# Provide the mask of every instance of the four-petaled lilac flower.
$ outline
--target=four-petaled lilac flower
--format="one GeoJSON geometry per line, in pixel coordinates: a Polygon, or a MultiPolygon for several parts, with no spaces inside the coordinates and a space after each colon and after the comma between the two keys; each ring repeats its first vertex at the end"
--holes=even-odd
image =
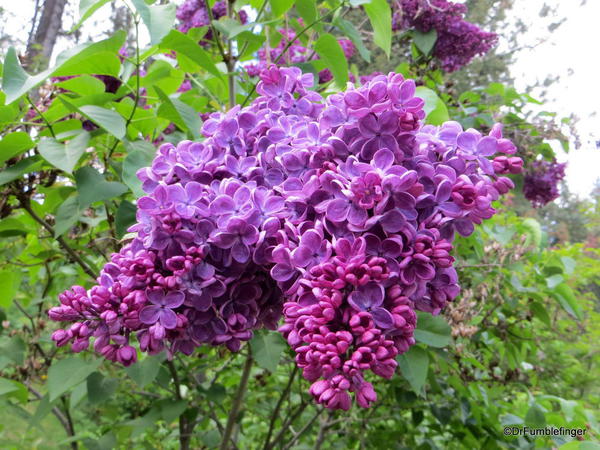
{"type": "Polygon", "coordinates": [[[166,329],[174,329],[177,325],[177,315],[173,310],[181,306],[184,302],[185,296],[182,291],[174,291],[166,293],[164,290],[147,290],[146,295],[147,299],[151,304],[141,309],[139,315],[140,322],[150,325],[158,323],[166,329]]]}
{"type": "Polygon", "coordinates": [[[348,303],[357,311],[365,311],[370,313],[376,325],[380,327],[384,330],[390,328],[394,325],[394,320],[392,314],[382,306],[385,293],[383,286],[374,282],[369,282],[351,293],[348,297],[348,303]]]}
{"type": "Polygon", "coordinates": [[[395,135],[398,128],[398,117],[393,111],[388,111],[378,116],[372,113],[361,118],[358,123],[359,130],[363,138],[356,141],[350,148],[352,153],[360,155],[363,160],[370,161],[376,151],[386,147],[393,152],[398,152],[399,148],[395,135]]]}
{"type": "Polygon", "coordinates": [[[211,241],[218,247],[224,249],[231,249],[231,255],[233,259],[240,263],[248,262],[250,255],[250,246],[256,243],[259,235],[257,229],[252,225],[248,224],[244,219],[234,218],[229,221],[225,232],[218,232],[213,235],[211,241]]]}
{"type": "Polygon", "coordinates": [[[204,187],[200,183],[194,182],[189,182],[184,187],[178,184],[172,185],[167,188],[168,190],[169,199],[174,205],[175,211],[183,218],[191,218],[197,215],[200,215],[205,217],[209,215],[208,206],[205,202],[201,201],[204,194],[204,187]]]}

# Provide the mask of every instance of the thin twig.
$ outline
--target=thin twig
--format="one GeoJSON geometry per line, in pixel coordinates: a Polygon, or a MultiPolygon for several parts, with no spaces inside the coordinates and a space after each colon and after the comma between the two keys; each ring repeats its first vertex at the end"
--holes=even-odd
{"type": "Polygon", "coordinates": [[[283,448],[286,450],[292,448],[293,444],[299,439],[301,435],[309,429],[317,418],[324,412],[325,408],[320,408],[317,412],[310,420],[310,421],[306,423],[304,427],[297,433],[295,435],[283,448]]]}
{"type": "MultiPolygon", "coordinates": [[[[326,18],[331,15],[343,5],[341,4],[336,7],[328,12],[328,13],[317,19],[310,24],[306,26],[296,35],[296,39],[290,41],[286,45],[278,56],[272,63],[277,64],[282,57],[284,56],[288,49],[292,46],[295,41],[297,39],[318,23],[322,21],[326,18]]],[[[244,100],[241,105],[242,107],[246,105],[255,91],[258,83],[254,83],[252,88],[244,100]]]]}
{"type": "MultiPolygon", "coordinates": [[[[87,274],[95,280],[97,278],[97,274],[92,269],[69,245],[62,236],[57,236],[55,239],[67,253],[73,261],[77,263],[84,271],[87,274]]],[[[30,199],[22,195],[18,197],[22,208],[26,210],[33,219],[41,225],[54,237],[55,233],[53,227],[33,211],[30,203],[30,199]]]]}
{"type": "Polygon", "coordinates": [[[250,347],[248,345],[248,353],[246,359],[237,391],[236,391],[232,406],[230,411],[221,443],[220,450],[227,450],[230,446],[229,441],[233,432],[234,426],[237,421],[239,412],[247,386],[253,362],[253,359],[250,347]]]}
{"type": "Polygon", "coordinates": [[[270,440],[273,432],[274,426],[283,402],[287,397],[289,393],[295,377],[298,370],[298,366],[294,364],[294,367],[289,377],[288,382],[284,390],[279,398],[277,403],[272,413],[267,434],[265,439],[263,448],[267,449],[270,440]]]}
{"type": "Polygon", "coordinates": [[[281,429],[272,442],[267,446],[265,446],[265,450],[270,450],[274,448],[282,439],[290,426],[302,413],[309,403],[303,401],[296,410],[284,423],[281,428],[281,429]]]}
{"type": "MultiPolygon", "coordinates": [[[[190,446],[190,430],[188,430],[188,426],[187,419],[183,412],[179,417],[179,432],[180,450],[189,450],[190,446]]],[[[175,396],[178,401],[182,400],[181,389],[181,385],[177,370],[174,365],[172,361],[168,360],[167,364],[175,385],[175,396]]]]}

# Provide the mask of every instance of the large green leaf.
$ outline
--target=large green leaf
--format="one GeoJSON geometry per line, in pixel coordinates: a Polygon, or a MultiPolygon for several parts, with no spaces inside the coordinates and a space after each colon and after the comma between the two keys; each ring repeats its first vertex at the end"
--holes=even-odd
{"type": "Polygon", "coordinates": [[[79,221],[83,211],[80,207],[79,196],[77,195],[72,195],[65,200],[60,206],[56,212],[54,229],[55,237],[57,237],[63,234],[79,221]]]}
{"type": "Polygon", "coordinates": [[[114,378],[106,378],[99,372],[94,372],[87,377],[87,393],[88,401],[92,404],[99,404],[109,399],[114,393],[118,387],[119,381],[114,378]]]}
{"type": "Polygon", "coordinates": [[[117,112],[106,108],[94,105],[86,105],[78,107],[61,95],[60,100],[70,109],[79,112],[100,127],[120,140],[125,136],[126,130],[126,123],[124,118],[117,112]]]}
{"type": "Polygon", "coordinates": [[[8,396],[17,398],[21,403],[26,403],[28,396],[27,387],[21,383],[17,381],[4,378],[0,378],[0,396],[8,396]]]}
{"type": "Polygon", "coordinates": [[[388,57],[389,58],[391,50],[392,22],[392,16],[390,7],[387,0],[371,0],[370,2],[363,5],[364,8],[370,20],[374,33],[374,40],[375,44],[382,48],[388,57]]]}
{"type": "Polygon", "coordinates": [[[119,206],[115,215],[115,229],[117,238],[121,238],[127,231],[127,229],[136,222],[136,206],[131,203],[127,201],[123,201],[119,206]]]}
{"type": "Polygon", "coordinates": [[[137,198],[146,194],[142,189],[142,184],[135,173],[141,168],[150,166],[154,156],[155,149],[151,147],[149,148],[136,148],[129,152],[123,162],[122,173],[122,180],[132,191],[137,198]]]}
{"type": "Polygon", "coordinates": [[[429,363],[428,352],[417,346],[413,346],[405,353],[397,356],[396,358],[403,376],[409,383],[414,392],[418,394],[422,394],[422,389],[426,381],[429,363]]]}
{"type": "Polygon", "coordinates": [[[441,348],[446,346],[450,343],[451,337],[451,329],[443,316],[432,316],[431,314],[418,312],[417,327],[414,332],[414,336],[417,341],[433,347],[441,348]]]}
{"type": "Polygon", "coordinates": [[[125,31],[119,31],[107,39],[97,42],[82,44],[71,48],[59,54],[54,66],[34,76],[29,76],[20,65],[15,49],[11,47],[7,52],[3,67],[2,90],[6,95],[6,104],[12,103],[43,82],[51,76],[65,76],[87,74],[99,74],[117,76],[121,65],[117,53],[125,41],[126,35],[125,31]]]}
{"type": "Polygon", "coordinates": [[[117,182],[108,182],[98,171],[91,167],[82,167],[74,173],[79,195],[79,202],[80,208],[84,208],[95,202],[100,201],[108,200],[127,192],[127,187],[121,183],[117,182]]]}
{"type": "Polygon", "coordinates": [[[80,0],[79,5],[79,11],[80,19],[73,27],[69,32],[72,33],[81,27],[80,26],[100,8],[104,5],[110,2],[112,0],[80,0]]]}
{"type": "Polygon", "coordinates": [[[38,170],[42,166],[43,160],[37,155],[30,157],[26,158],[0,172],[0,186],[10,182],[24,175],[24,174],[38,170]]]}
{"type": "Polygon", "coordinates": [[[68,173],[71,173],[88,146],[90,137],[88,133],[84,131],[65,143],[61,143],[53,138],[45,138],[41,139],[38,145],[38,151],[45,159],[56,167],[68,173]]]}
{"type": "Polygon", "coordinates": [[[296,10],[306,25],[313,23],[317,19],[318,13],[315,0],[295,0],[295,6],[296,10]]]}
{"type": "Polygon", "coordinates": [[[426,33],[424,33],[414,29],[413,34],[413,40],[418,49],[425,55],[429,55],[435,44],[437,39],[437,33],[435,29],[433,29],[426,33]]]}
{"type": "Polygon", "coordinates": [[[423,86],[419,86],[416,90],[416,96],[421,98],[425,101],[424,110],[426,114],[426,122],[435,125],[439,125],[449,120],[448,110],[445,104],[437,94],[432,90],[423,86]]]}
{"type": "Polygon", "coordinates": [[[51,402],[58,398],[63,394],[83,381],[98,368],[102,361],[101,359],[97,358],[90,360],[84,360],[82,357],[73,356],[60,360],[53,363],[48,372],[48,377],[47,384],[49,396],[51,402]]]}
{"type": "Polygon", "coordinates": [[[85,74],[85,75],[78,76],[55,84],[55,85],[83,96],[101,94],[105,92],[105,84],[99,79],[93,76],[85,74]]]}
{"type": "Polygon", "coordinates": [[[199,66],[215,76],[222,78],[222,75],[214,63],[211,55],[204,50],[191,38],[176,30],[171,30],[168,35],[164,37],[160,44],[160,48],[164,50],[172,50],[183,55],[188,58],[199,66]]]}
{"type": "Polygon", "coordinates": [[[271,372],[275,371],[279,362],[282,352],[286,348],[286,344],[279,333],[263,331],[256,333],[250,342],[253,356],[259,366],[271,372]]]}
{"type": "Polygon", "coordinates": [[[271,10],[274,17],[279,17],[286,13],[290,9],[294,3],[294,0],[270,0],[271,10]]]}
{"type": "Polygon", "coordinates": [[[361,56],[365,61],[370,62],[371,58],[371,53],[366,47],[363,42],[362,38],[360,34],[353,24],[349,21],[339,17],[334,20],[334,24],[352,41],[361,56]]]}
{"type": "Polygon", "coordinates": [[[140,15],[149,32],[152,46],[158,44],[165,35],[173,28],[173,24],[175,20],[176,10],[176,4],[171,4],[161,5],[157,4],[153,5],[149,5],[143,0],[131,0],[137,11],[140,15]]]}
{"type": "Polygon", "coordinates": [[[181,129],[189,132],[193,138],[199,139],[200,135],[201,121],[198,113],[190,106],[175,98],[171,98],[164,93],[157,85],[155,89],[161,99],[162,103],[158,111],[159,116],[170,120],[181,129]]]}
{"type": "Polygon", "coordinates": [[[165,358],[165,354],[160,354],[153,356],[147,356],[137,363],[125,368],[127,373],[135,382],[140,388],[142,388],[154,381],[159,372],[161,363],[165,358]]]}
{"type": "Polygon", "coordinates": [[[314,45],[314,49],[324,63],[326,67],[330,69],[333,75],[335,82],[338,87],[343,88],[348,80],[348,63],[341,47],[335,37],[328,33],[321,35],[314,45]]]}
{"type": "Polygon", "coordinates": [[[2,164],[9,159],[22,153],[30,149],[35,145],[28,133],[20,131],[18,131],[6,135],[0,142],[0,164],[2,164]]]}
{"type": "Polygon", "coordinates": [[[0,307],[7,308],[11,305],[13,300],[15,296],[18,291],[21,281],[21,272],[13,269],[9,270],[4,270],[0,271],[0,307]]]}
{"type": "Polygon", "coordinates": [[[570,287],[567,284],[563,283],[558,285],[551,291],[553,295],[566,312],[575,318],[582,320],[583,316],[579,302],[577,298],[570,287]]]}

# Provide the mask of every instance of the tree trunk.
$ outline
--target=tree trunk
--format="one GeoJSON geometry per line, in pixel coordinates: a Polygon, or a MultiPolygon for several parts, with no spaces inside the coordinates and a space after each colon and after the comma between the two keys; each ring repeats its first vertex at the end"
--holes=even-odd
{"type": "Polygon", "coordinates": [[[32,39],[28,42],[27,51],[27,66],[30,71],[38,72],[48,67],[54,46],[62,24],[62,17],[67,0],[45,0],[42,8],[40,20],[32,39]]]}

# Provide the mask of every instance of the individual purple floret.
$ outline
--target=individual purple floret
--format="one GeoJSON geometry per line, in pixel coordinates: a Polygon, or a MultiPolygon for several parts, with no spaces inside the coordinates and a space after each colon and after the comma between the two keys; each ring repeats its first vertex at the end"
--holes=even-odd
{"type": "Polygon", "coordinates": [[[468,236],[477,225],[494,214],[493,202],[512,187],[512,180],[502,175],[520,172],[522,165],[511,142],[502,137],[501,126],[494,126],[488,136],[450,121],[439,127],[424,124],[423,100],[415,96],[415,83],[397,74],[377,75],[363,85],[323,98],[311,89],[314,77],[295,68],[270,67],[261,72],[256,98],[250,106],[212,114],[203,122],[204,141],[161,145],[150,167],[137,171],[146,195],[137,200],[137,223],[129,229],[134,237],[104,266],[95,286],[87,290],[77,285],[58,296],[62,305],[49,309],[50,319],[72,323],[69,327],[55,331],[51,337],[59,346],[70,345],[73,351],[83,351],[93,343],[94,350],[106,358],[129,366],[137,360],[137,350],[153,354],[166,350],[170,359],[177,351],[188,355],[201,345],[223,345],[235,352],[259,328],[279,329],[296,354],[296,363],[311,384],[310,392],[317,402],[331,409],[349,409],[354,398],[360,407],[369,407],[378,397],[370,380],[393,377],[397,366],[396,357],[415,343],[416,310],[438,314],[459,292],[459,282],[451,252],[455,232],[468,236]]]}

